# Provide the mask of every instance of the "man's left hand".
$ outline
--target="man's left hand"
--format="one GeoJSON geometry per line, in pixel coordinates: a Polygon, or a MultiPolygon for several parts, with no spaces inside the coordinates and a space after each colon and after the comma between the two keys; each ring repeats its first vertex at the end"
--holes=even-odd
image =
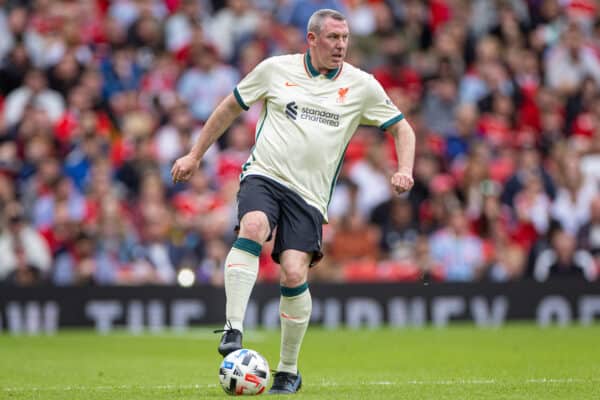
{"type": "Polygon", "coordinates": [[[414,179],[413,181],[412,175],[404,172],[396,172],[391,178],[391,183],[397,193],[400,194],[404,193],[408,191],[412,188],[414,184],[414,179]]]}

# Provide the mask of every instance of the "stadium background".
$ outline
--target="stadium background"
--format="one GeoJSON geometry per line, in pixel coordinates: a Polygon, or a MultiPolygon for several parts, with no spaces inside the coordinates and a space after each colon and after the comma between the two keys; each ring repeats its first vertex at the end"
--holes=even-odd
{"type": "MultiPolygon", "coordinates": [[[[169,172],[173,161],[188,150],[214,106],[261,60],[272,55],[305,51],[304,38],[307,19],[316,8],[338,8],[348,16],[352,37],[348,61],[374,74],[413,126],[418,137],[414,188],[407,197],[394,197],[387,179],[395,164],[392,138],[374,129],[360,128],[351,142],[330,208],[330,224],[324,227],[325,260],[310,273],[312,283],[436,282],[597,281],[600,256],[600,23],[597,1],[516,0],[498,1],[258,0],[14,1],[3,0],[0,11],[0,285],[21,287],[165,285],[190,284],[190,269],[195,277],[193,285],[223,286],[222,264],[234,236],[236,194],[240,169],[250,153],[260,104],[245,113],[209,151],[199,170],[187,185],[171,183],[169,172]]],[[[277,282],[277,266],[269,259],[270,245],[264,246],[259,281],[266,284],[277,282]]]]}

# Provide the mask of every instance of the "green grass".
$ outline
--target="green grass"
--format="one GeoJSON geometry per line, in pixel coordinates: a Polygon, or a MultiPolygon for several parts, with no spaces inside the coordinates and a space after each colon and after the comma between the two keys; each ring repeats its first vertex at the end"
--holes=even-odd
{"type": "MultiPolygon", "coordinates": [[[[497,329],[477,329],[470,325],[455,325],[447,329],[365,330],[356,331],[344,330],[329,331],[311,327],[305,340],[299,366],[305,381],[297,398],[308,399],[542,399],[600,399],[600,327],[539,328],[532,325],[510,325],[497,329]]],[[[122,333],[100,336],[90,331],[63,331],[54,336],[14,337],[0,334],[0,399],[87,399],[142,399],[146,400],[223,398],[227,397],[218,385],[217,373],[220,359],[216,351],[218,336],[205,329],[182,334],[170,333],[133,336],[122,333]]],[[[279,332],[249,331],[245,345],[262,353],[275,369],[278,359],[279,332]]]]}

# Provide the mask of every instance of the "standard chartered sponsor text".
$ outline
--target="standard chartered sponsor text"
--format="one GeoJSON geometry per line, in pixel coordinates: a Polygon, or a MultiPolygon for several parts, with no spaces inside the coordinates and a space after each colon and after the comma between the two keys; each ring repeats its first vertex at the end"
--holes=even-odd
{"type": "Polygon", "coordinates": [[[300,119],[307,120],[320,123],[335,127],[339,127],[340,114],[332,113],[327,111],[315,109],[307,107],[302,107],[301,112],[300,119]]]}

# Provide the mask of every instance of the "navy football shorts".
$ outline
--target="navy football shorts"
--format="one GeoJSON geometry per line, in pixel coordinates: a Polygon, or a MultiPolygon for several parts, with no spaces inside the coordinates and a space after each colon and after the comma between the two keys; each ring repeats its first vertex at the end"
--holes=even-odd
{"type": "Polygon", "coordinates": [[[315,265],[322,259],[323,255],[321,250],[323,217],[319,210],[310,205],[297,194],[290,189],[266,177],[255,175],[251,175],[244,178],[240,184],[240,189],[237,195],[238,207],[238,222],[247,213],[253,211],[262,211],[267,215],[271,231],[268,240],[271,240],[273,231],[276,227],[274,248],[271,256],[275,262],[279,263],[279,256],[284,250],[293,249],[312,254],[311,267],[315,265]]]}

